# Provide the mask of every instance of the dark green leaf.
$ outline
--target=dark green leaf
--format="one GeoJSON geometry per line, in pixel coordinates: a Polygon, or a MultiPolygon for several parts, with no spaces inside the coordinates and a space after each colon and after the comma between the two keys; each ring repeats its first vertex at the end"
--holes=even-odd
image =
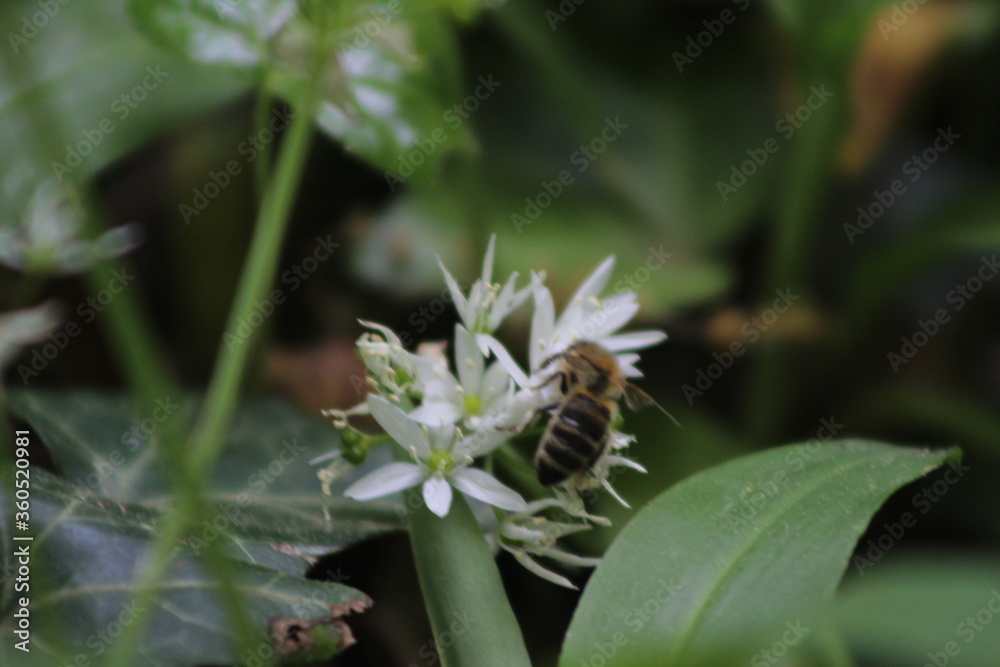
{"type": "MultiPolygon", "coordinates": [[[[302,573],[317,555],[335,551],[371,536],[404,527],[390,503],[359,503],[341,498],[338,491],[380,461],[374,460],[332,486],[333,497],[324,501],[316,468],[308,461],[337,447],[337,433],[329,423],[297,411],[274,399],[255,399],[240,409],[208,488],[207,500],[216,513],[202,519],[191,539],[208,540],[220,530],[227,534],[230,555],[289,573],[302,573]]],[[[163,397],[159,413],[138,416],[126,397],[92,392],[17,392],[10,398],[12,410],[32,425],[52,452],[59,472],[67,479],[99,495],[160,510],[172,502],[173,496],[165,467],[156,454],[156,430],[165,419],[190,420],[198,403],[191,397],[163,397]]]]}
{"type": "MultiPolygon", "coordinates": [[[[97,665],[119,633],[137,615],[135,577],[149,553],[155,537],[147,511],[97,496],[38,469],[33,469],[31,505],[32,559],[31,615],[34,620],[32,648],[68,664],[83,655],[97,665]]],[[[227,563],[249,614],[260,634],[260,644],[233,652],[228,620],[216,591],[218,585],[191,551],[179,548],[166,577],[158,583],[159,603],[143,642],[138,665],[230,664],[246,658],[246,651],[265,657],[274,654],[273,637],[280,619],[293,619],[317,633],[317,645],[310,654],[313,659],[328,659],[347,645],[339,617],[348,609],[361,610],[371,603],[361,592],[338,583],[311,581],[236,561],[227,563]]],[[[2,627],[3,643],[11,643],[14,620],[8,608],[2,627]]]]}
{"type": "Polygon", "coordinates": [[[659,666],[732,663],[748,660],[794,627],[799,639],[807,635],[833,594],[859,535],[880,505],[891,492],[958,455],[958,450],[932,451],[896,447],[863,441],[788,446],[744,457],[696,475],[670,489],[646,506],[620,534],[589,581],[566,638],[560,665],[577,666],[610,645],[616,654],[607,664],[659,666]]]}

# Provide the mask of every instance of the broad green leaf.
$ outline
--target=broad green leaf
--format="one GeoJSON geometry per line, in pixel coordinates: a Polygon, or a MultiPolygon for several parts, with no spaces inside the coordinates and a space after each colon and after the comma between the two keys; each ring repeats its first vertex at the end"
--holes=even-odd
{"type": "Polygon", "coordinates": [[[933,552],[883,559],[861,577],[855,577],[846,582],[834,606],[835,616],[846,639],[857,657],[865,659],[867,664],[894,664],[898,665],[951,664],[967,667],[994,667],[1000,654],[1000,559],[933,552]]]}
{"type": "MultiPolygon", "coordinates": [[[[124,17],[124,0],[95,3],[56,3],[58,13],[16,49],[16,53],[0,70],[0,141],[5,157],[0,172],[4,196],[0,196],[0,221],[16,217],[39,181],[47,177],[85,179],[154,138],[247,90],[245,82],[225,71],[207,71],[164,53],[141,36],[124,17]]],[[[0,24],[13,27],[18,34],[27,31],[22,21],[41,11],[36,4],[1,3],[0,24]]]]}
{"type": "Polygon", "coordinates": [[[728,664],[745,661],[791,632],[796,643],[808,635],[835,591],[856,542],[874,512],[894,490],[960,455],[958,450],[932,451],[896,447],[871,442],[850,440],[832,443],[792,445],[740,458],[696,475],[661,494],[632,520],[613,543],[586,588],[565,640],[560,665],[575,667],[606,649],[615,651],[607,665],[652,666],[728,664]]]}
{"type": "MultiPolygon", "coordinates": [[[[378,461],[356,470],[330,488],[334,496],[324,501],[316,469],[309,461],[336,448],[338,434],[328,422],[303,414],[274,399],[250,400],[238,414],[207,491],[207,500],[217,513],[202,520],[190,540],[194,547],[219,531],[226,532],[231,556],[293,574],[305,571],[314,558],[378,534],[404,528],[390,502],[360,503],[341,498],[338,492],[378,461]]],[[[34,428],[51,451],[58,470],[65,478],[96,493],[123,502],[140,503],[153,510],[163,510],[174,498],[163,464],[156,455],[156,429],[166,419],[190,420],[198,404],[191,396],[162,398],[160,411],[150,415],[135,415],[133,404],[124,396],[89,392],[16,392],[10,399],[12,410],[34,428]]]]}
{"type": "MultiPolygon", "coordinates": [[[[97,665],[123,627],[132,621],[141,610],[136,605],[135,575],[150,552],[155,537],[142,518],[130,515],[133,509],[99,497],[36,468],[31,470],[31,550],[33,566],[31,584],[32,648],[68,663],[83,655],[97,665]]],[[[270,655],[274,650],[273,634],[282,618],[309,627],[317,644],[306,654],[313,660],[327,660],[349,644],[338,621],[349,609],[360,611],[371,603],[361,592],[338,583],[311,581],[236,561],[228,563],[248,613],[260,634],[260,644],[233,652],[228,618],[216,593],[217,584],[190,550],[179,549],[165,578],[158,583],[159,602],[145,637],[137,664],[154,665],[229,664],[246,659],[246,651],[270,655]]],[[[15,620],[7,608],[0,630],[4,643],[11,643],[15,620]]]]}
{"type": "Polygon", "coordinates": [[[492,554],[479,525],[463,495],[456,492],[448,515],[441,519],[424,506],[419,491],[409,490],[406,494],[413,507],[418,507],[410,516],[410,534],[415,563],[428,613],[443,665],[473,665],[485,667],[529,667],[530,662],[518,624],[509,604],[492,554]]]}

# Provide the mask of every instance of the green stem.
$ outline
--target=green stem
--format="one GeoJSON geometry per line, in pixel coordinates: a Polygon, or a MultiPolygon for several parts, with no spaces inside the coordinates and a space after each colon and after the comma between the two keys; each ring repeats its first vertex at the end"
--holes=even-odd
{"type": "MultiPolygon", "coordinates": [[[[267,142],[258,153],[254,167],[255,185],[255,192],[258,207],[262,205],[262,199],[266,190],[271,164],[272,151],[271,146],[273,142],[267,142]]],[[[253,132],[258,132],[265,127],[271,110],[273,98],[266,90],[266,81],[261,80],[252,122],[253,132]]],[[[261,74],[262,78],[267,74],[261,74]]]]}
{"type": "MultiPolygon", "coordinates": [[[[200,492],[225,441],[225,436],[236,409],[238,394],[252,347],[250,339],[237,343],[230,352],[224,336],[207,395],[185,456],[189,463],[180,506],[163,520],[158,541],[150,556],[149,567],[137,588],[142,600],[151,600],[156,585],[161,579],[171,561],[176,545],[183,537],[193,518],[199,516],[202,508],[200,492]]],[[[312,103],[302,106],[293,120],[281,152],[275,176],[261,207],[251,248],[229,318],[226,332],[235,333],[239,319],[251,311],[255,303],[265,299],[277,267],[277,263],[295,194],[308,151],[312,128],[312,103]]],[[[136,619],[124,632],[109,663],[113,667],[127,667],[130,663],[148,614],[136,619]]],[[[211,555],[218,545],[212,544],[208,563],[215,575],[222,575],[223,589],[233,589],[227,583],[228,575],[211,555]]],[[[247,636],[249,626],[240,618],[233,618],[242,636],[247,636]]],[[[231,596],[225,595],[227,604],[233,602],[231,596]]]]}
{"type": "Polygon", "coordinates": [[[239,389],[244,378],[252,346],[253,336],[244,341],[235,336],[241,320],[252,312],[258,302],[266,300],[273,281],[293,202],[308,152],[313,126],[311,103],[308,108],[301,108],[294,118],[280,155],[272,187],[264,197],[248,259],[243,271],[217,358],[205,404],[191,441],[191,454],[196,470],[207,470],[219,452],[236,407],[239,389]]]}
{"type": "MultiPolygon", "coordinates": [[[[449,514],[443,518],[438,517],[419,502],[420,507],[410,516],[409,523],[411,545],[423,595],[443,667],[461,667],[466,665],[506,667],[530,666],[530,661],[519,626],[506,596],[493,555],[472,512],[463,496],[456,492],[449,514]],[[449,641],[441,641],[447,631],[449,641]]],[[[408,501],[421,501],[418,490],[410,490],[408,501]]]]}

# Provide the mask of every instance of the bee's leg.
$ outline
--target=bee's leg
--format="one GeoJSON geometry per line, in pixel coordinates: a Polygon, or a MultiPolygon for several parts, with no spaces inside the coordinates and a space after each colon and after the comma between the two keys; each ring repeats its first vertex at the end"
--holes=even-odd
{"type": "Polygon", "coordinates": [[[563,393],[565,393],[566,379],[565,373],[561,371],[553,374],[540,384],[532,388],[536,390],[539,390],[549,385],[557,379],[559,379],[561,387],[563,387],[563,393]]]}
{"type": "Polygon", "coordinates": [[[543,413],[550,412],[559,407],[560,403],[556,402],[537,408],[533,411],[518,425],[511,427],[500,427],[495,430],[506,432],[518,433],[522,431],[543,413]]]}

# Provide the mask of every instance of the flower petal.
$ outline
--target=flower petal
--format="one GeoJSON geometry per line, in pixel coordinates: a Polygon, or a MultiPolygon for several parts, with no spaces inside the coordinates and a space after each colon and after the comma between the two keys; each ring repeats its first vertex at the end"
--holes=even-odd
{"type": "Polygon", "coordinates": [[[620,466],[630,468],[639,472],[644,473],[648,472],[641,464],[625,457],[611,454],[606,454],[606,461],[608,466],[612,468],[616,466],[620,466]]]}
{"type": "Polygon", "coordinates": [[[600,309],[586,316],[586,337],[592,340],[608,337],[623,326],[635,316],[639,309],[639,305],[633,293],[616,295],[603,300],[600,309]]]}
{"type": "Polygon", "coordinates": [[[440,477],[430,477],[424,483],[422,491],[425,502],[428,508],[435,514],[440,517],[444,517],[448,514],[452,500],[452,492],[451,487],[447,481],[440,477]]]}
{"type": "MultiPolygon", "coordinates": [[[[460,457],[468,456],[475,458],[485,455],[510,438],[511,434],[505,431],[487,430],[478,430],[456,442],[453,448],[454,455],[460,457]]],[[[490,426],[494,427],[503,423],[503,415],[494,415],[490,426]]]]}
{"type": "Polygon", "coordinates": [[[439,257],[437,257],[438,264],[443,273],[447,287],[453,299],[457,311],[460,315],[465,312],[467,303],[466,299],[456,281],[448,271],[439,257]]]}
{"type": "Polygon", "coordinates": [[[484,260],[482,274],[481,278],[484,285],[489,286],[492,279],[492,272],[494,261],[496,235],[495,233],[491,235],[486,252],[484,260]]]}
{"type": "Polygon", "coordinates": [[[624,508],[631,509],[631,507],[615,490],[607,479],[601,481],[603,486],[624,508]]]}
{"type": "Polygon", "coordinates": [[[510,276],[497,296],[489,314],[488,329],[493,332],[498,328],[508,313],[515,307],[514,303],[515,297],[515,286],[516,280],[519,274],[514,271],[510,276]]]}
{"type": "Polygon", "coordinates": [[[667,334],[661,331],[651,330],[649,331],[640,331],[614,335],[601,340],[601,345],[612,352],[617,352],[628,350],[641,349],[655,345],[667,339],[667,334]]]}
{"type": "Polygon", "coordinates": [[[639,378],[643,377],[643,373],[634,364],[640,360],[639,354],[627,353],[616,355],[617,360],[620,368],[625,377],[639,378]]]}
{"type": "Polygon", "coordinates": [[[541,566],[522,551],[507,548],[511,552],[520,564],[534,574],[554,584],[575,590],[578,588],[566,578],[541,566]]]}
{"type": "Polygon", "coordinates": [[[602,558],[584,557],[556,548],[549,548],[539,555],[571,565],[581,567],[595,567],[600,564],[602,558]]]}
{"type": "Polygon", "coordinates": [[[570,300],[570,304],[587,302],[592,298],[596,298],[602,292],[610,277],[615,261],[615,256],[611,255],[603,261],[585,281],[584,281],[570,300]]]}
{"type": "Polygon", "coordinates": [[[532,321],[529,345],[529,357],[530,369],[533,373],[549,354],[549,348],[555,326],[554,307],[551,294],[547,288],[538,283],[533,291],[535,310],[532,321]]]}
{"type": "Polygon", "coordinates": [[[473,468],[464,468],[452,475],[452,484],[462,492],[485,503],[504,509],[514,511],[524,510],[527,506],[523,498],[517,493],[504,485],[487,473],[481,470],[473,468]]]}
{"type": "Polygon", "coordinates": [[[487,404],[507,394],[511,379],[509,374],[504,366],[498,362],[493,362],[486,371],[479,386],[480,395],[487,404]]]}
{"type": "Polygon", "coordinates": [[[368,474],[348,487],[344,492],[345,496],[359,500],[367,500],[384,496],[415,486],[425,478],[426,474],[424,470],[416,464],[401,462],[394,462],[381,467],[368,474]]]}
{"type": "Polygon", "coordinates": [[[459,388],[459,383],[443,363],[438,363],[434,357],[410,355],[415,369],[418,381],[418,385],[423,392],[425,401],[439,401],[451,403],[457,405],[463,400],[459,388]]]}
{"type": "Polygon", "coordinates": [[[401,446],[406,450],[415,449],[418,457],[426,457],[430,455],[430,447],[426,436],[419,425],[400,409],[381,396],[371,394],[367,397],[367,402],[373,416],[388,434],[401,446]]]}
{"type": "Polygon", "coordinates": [[[459,380],[466,392],[480,392],[483,375],[484,365],[483,355],[479,351],[475,337],[459,324],[455,325],[455,363],[459,380]]]}
{"type": "Polygon", "coordinates": [[[496,339],[491,337],[487,342],[489,348],[493,353],[499,363],[500,362],[520,388],[524,388],[528,387],[530,383],[528,376],[523,372],[502,344],[496,339]]]}
{"type": "Polygon", "coordinates": [[[431,426],[439,427],[457,423],[462,417],[462,413],[457,406],[451,403],[443,401],[428,401],[408,414],[409,418],[414,421],[431,426]]]}

